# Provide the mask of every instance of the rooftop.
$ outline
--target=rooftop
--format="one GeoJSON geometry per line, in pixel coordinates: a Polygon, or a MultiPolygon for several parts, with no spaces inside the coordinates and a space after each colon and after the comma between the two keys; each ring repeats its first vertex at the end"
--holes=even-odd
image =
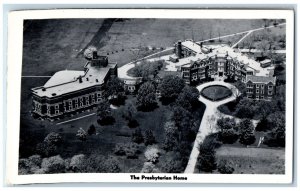
{"type": "Polygon", "coordinates": [[[182,45],[188,48],[197,53],[201,53],[202,51],[200,45],[192,41],[188,40],[185,41],[184,42],[183,40],[182,45]]]}
{"type": "Polygon", "coordinates": [[[104,83],[104,80],[108,73],[110,69],[116,66],[116,64],[109,64],[108,67],[94,67],[90,66],[90,62],[88,62],[85,67],[86,68],[86,72],[82,71],[62,71],[58,72],[48,80],[46,84],[42,87],[33,88],[32,91],[35,94],[41,97],[46,97],[50,98],[61,95],[76,91],[87,88],[97,85],[100,85],[104,83]],[[80,76],[82,80],[81,84],[79,78],[80,76]]]}
{"type": "Polygon", "coordinates": [[[274,85],[276,82],[276,77],[272,77],[258,76],[253,76],[251,75],[246,77],[246,82],[250,81],[256,83],[262,83],[266,84],[270,82],[272,82],[274,85]]]}

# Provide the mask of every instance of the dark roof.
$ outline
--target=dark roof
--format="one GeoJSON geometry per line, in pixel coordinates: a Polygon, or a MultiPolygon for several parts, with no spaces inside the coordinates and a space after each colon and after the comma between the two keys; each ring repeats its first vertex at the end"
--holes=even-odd
{"type": "Polygon", "coordinates": [[[251,75],[246,77],[246,82],[250,81],[256,83],[263,83],[268,84],[266,83],[272,82],[274,85],[276,82],[276,77],[272,77],[260,76],[253,76],[251,75]]]}

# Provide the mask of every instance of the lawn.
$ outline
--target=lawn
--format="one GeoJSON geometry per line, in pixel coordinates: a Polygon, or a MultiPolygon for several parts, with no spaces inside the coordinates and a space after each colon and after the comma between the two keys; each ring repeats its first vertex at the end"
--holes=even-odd
{"type": "Polygon", "coordinates": [[[227,146],[223,146],[217,149],[216,155],[217,161],[225,160],[232,164],[235,170],[234,171],[235,174],[285,174],[285,149],[265,148],[252,148],[227,146]]]}
{"type": "Polygon", "coordinates": [[[217,85],[213,85],[205,88],[201,91],[201,95],[206,98],[213,101],[218,101],[226,98],[232,95],[232,94],[231,90],[224,86],[217,85]]]}
{"type": "Polygon", "coordinates": [[[60,70],[69,69],[82,70],[86,60],[82,57],[81,50],[90,44],[96,45],[100,53],[107,55],[108,52],[109,60],[118,62],[119,66],[134,60],[158,51],[157,49],[171,47],[176,41],[194,37],[196,41],[203,39],[225,35],[260,27],[264,24],[262,20],[223,20],[211,19],[204,20],[198,19],[133,19],[105,24],[107,20],[99,19],[61,19],[57,20],[45,20],[25,21],[24,28],[23,61],[22,75],[51,75],[60,70]],[[148,48],[156,47],[156,51],[148,48]]]}

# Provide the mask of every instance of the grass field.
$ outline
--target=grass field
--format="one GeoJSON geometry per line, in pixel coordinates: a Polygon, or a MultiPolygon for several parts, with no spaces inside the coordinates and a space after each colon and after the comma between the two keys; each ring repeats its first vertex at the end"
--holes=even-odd
{"type": "Polygon", "coordinates": [[[225,160],[232,164],[235,170],[234,171],[235,174],[285,174],[285,150],[283,149],[250,148],[245,148],[229,146],[223,146],[218,149],[216,155],[218,160],[216,161],[225,160]]]}

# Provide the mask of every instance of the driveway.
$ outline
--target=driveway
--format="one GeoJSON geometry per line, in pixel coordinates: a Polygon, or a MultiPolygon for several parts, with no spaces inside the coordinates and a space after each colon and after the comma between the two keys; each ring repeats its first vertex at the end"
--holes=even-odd
{"type": "MultiPolygon", "coordinates": [[[[227,117],[229,116],[223,114],[218,111],[217,107],[224,104],[234,100],[237,98],[233,95],[223,100],[217,101],[214,102],[207,99],[200,95],[200,96],[199,100],[205,104],[206,108],[204,113],[202,119],[194,144],[188,163],[184,173],[194,173],[194,171],[196,164],[198,156],[200,153],[198,148],[199,144],[201,144],[206,136],[212,133],[217,131],[216,128],[216,124],[215,126],[217,119],[218,119],[222,117],[227,117]]],[[[206,87],[214,85],[221,85],[226,87],[234,91],[239,91],[234,86],[228,83],[226,83],[222,81],[213,81],[211,82],[205,83],[198,86],[197,88],[200,92],[206,87]]]]}

